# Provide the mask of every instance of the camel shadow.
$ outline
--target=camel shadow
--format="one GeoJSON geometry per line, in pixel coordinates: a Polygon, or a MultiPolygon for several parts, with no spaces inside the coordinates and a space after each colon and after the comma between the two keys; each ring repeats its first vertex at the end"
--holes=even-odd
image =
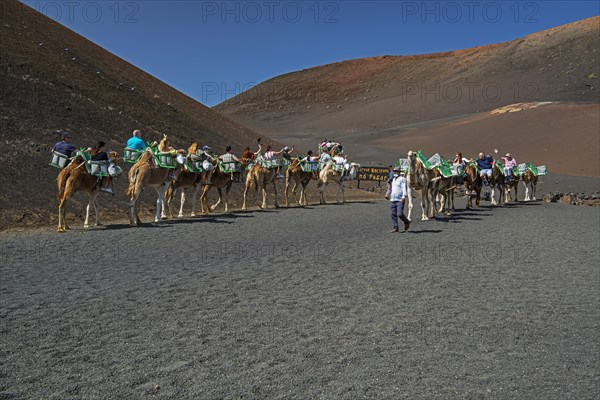
{"type": "Polygon", "coordinates": [[[407,233],[412,234],[431,233],[440,233],[444,231],[442,230],[425,229],[423,230],[416,231],[414,230],[409,230],[404,233],[407,233]]]}
{"type": "Polygon", "coordinates": [[[168,220],[163,222],[155,223],[158,224],[175,225],[186,224],[202,223],[206,223],[229,224],[234,222],[232,221],[225,221],[217,219],[217,217],[205,217],[201,218],[187,218],[168,220]]]}
{"type": "Polygon", "coordinates": [[[472,217],[460,215],[450,215],[452,216],[437,217],[436,216],[435,221],[447,223],[460,223],[462,220],[467,221],[480,221],[484,219],[485,218],[477,217],[472,217]]]}

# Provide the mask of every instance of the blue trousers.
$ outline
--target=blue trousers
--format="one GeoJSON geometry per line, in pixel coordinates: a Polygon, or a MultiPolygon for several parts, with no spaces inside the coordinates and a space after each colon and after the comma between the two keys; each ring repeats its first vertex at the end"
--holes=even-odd
{"type": "Polygon", "coordinates": [[[404,206],[404,202],[400,201],[391,201],[390,204],[390,210],[391,218],[393,222],[393,226],[395,230],[399,228],[398,222],[398,218],[404,222],[405,224],[409,222],[409,221],[406,217],[403,212],[404,206]]]}

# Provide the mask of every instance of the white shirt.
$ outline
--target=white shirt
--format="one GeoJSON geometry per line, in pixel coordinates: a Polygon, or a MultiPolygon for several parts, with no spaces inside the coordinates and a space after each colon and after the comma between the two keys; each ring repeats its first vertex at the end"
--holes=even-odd
{"type": "Polygon", "coordinates": [[[407,182],[406,178],[400,175],[395,175],[391,183],[391,188],[392,188],[390,197],[390,201],[399,201],[402,199],[406,198],[407,194],[407,182]]]}

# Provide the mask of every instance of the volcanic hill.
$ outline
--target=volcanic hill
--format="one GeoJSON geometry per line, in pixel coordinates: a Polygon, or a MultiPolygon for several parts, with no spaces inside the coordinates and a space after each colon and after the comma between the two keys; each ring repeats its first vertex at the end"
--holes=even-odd
{"type": "Polygon", "coordinates": [[[598,156],[598,121],[600,114],[600,17],[594,17],[533,34],[508,42],[449,52],[410,56],[386,56],[351,60],[312,68],[275,77],[214,107],[237,122],[284,142],[314,148],[316,141],[326,138],[334,138],[349,146],[354,160],[390,162],[409,149],[416,149],[432,143],[430,131],[434,125],[437,147],[427,146],[427,152],[438,152],[452,156],[457,150],[472,155],[480,150],[491,152],[494,147],[513,152],[517,157],[548,164],[556,171],[571,174],[600,175],[598,156]],[[463,136],[461,129],[444,129],[459,118],[478,119],[489,116],[483,130],[463,136]],[[514,104],[514,111],[545,107],[549,102],[553,112],[536,111],[501,113],[493,111],[514,104]],[[550,152],[561,158],[558,163],[541,150],[550,146],[560,146],[569,145],[566,153],[550,152]],[[586,161],[591,165],[569,168],[570,160],[583,157],[591,151],[593,156],[586,161]],[[572,130],[565,116],[577,120],[572,130]],[[541,125],[537,118],[543,114],[545,119],[541,125]],[[528,105],[519,109],[518,104],[528,105]]]}

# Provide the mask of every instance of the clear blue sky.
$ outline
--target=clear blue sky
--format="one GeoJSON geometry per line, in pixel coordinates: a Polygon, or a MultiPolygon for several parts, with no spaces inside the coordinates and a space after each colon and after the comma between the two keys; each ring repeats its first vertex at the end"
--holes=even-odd
{"type": "Polygon", "coordinates": [[[337,61],[379,55],[407,55],[445,51],[507,41],[535,32],[594,16],[600,15],[600,0],[580,1],[469,1],[287,1],[275,0],[253,1],[147,0],[143,1],[113,0],[59,0],[55,1],[21,0],[27,4],[208,106],[213,106],[258,83],[281,74],[337,61]]]}

